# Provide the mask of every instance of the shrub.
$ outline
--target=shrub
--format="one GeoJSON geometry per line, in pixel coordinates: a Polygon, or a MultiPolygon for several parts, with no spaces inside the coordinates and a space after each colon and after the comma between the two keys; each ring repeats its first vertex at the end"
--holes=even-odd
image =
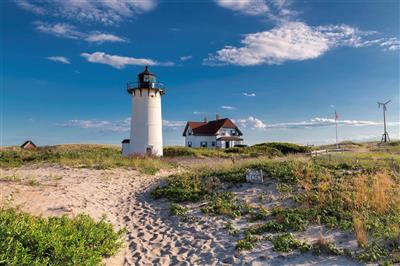
{"type": "Polygon", "coordinates": [[[188,209],[178,204],[174,203],[172,203],[170,207],[170,214],[172,215],[181,216],[185,216],[187,213],[188,209]]]}
{"type": "Polygon", "coordinates": [[[290,252],[294,250],[294,249],[298,249],[302,252],[305,252],[311,250],[311,245],[308,244],[295,239],[292,234],[288,233],[284,233],[277,236],[272,239],[272,242],[274,246],[274,251],[285,252],[290,252]]]}
{"type": "Polygon", "coordinates": [[[306,227],[308,224],[307,214],[305,210],[299,209],[283,209],[278,207],[272,210],[272,214],[275,218],[278,223],[282,224],[283,227],[287,230],[304,231],[306,227]]]}
{"type": "Polygon", "coordinates": [[[236,218],[247,214],[251,211],[251,207],[245,203],[240,203],[232,193],[228,192],[223,192],[211,197],[207,205],[201,208],[202,212],[209,214],[218,215],[224,215],[228,216],[232,218],[236,218]]]}
{"type": "Polygon", "coordinates": [[[366,248],[360,254],[356,255],[356,259],[361,261],[364,262],[376,262],[388,256],[389,255],[387,251],[379,246],[379,245],[375,243],[371,243],[373,244],[366,246],[366,248]]]}
{"type": "Polygon", "coordinates": [[[123,231],[113,232],[112,225],[102,220],[96,222],[87,215],[81,214],[72,219],[65,216],[47,218],[35,217],[29,214],[22,213],[14,209],[0,209],[0,264],[5,265],[96,265],[101,263],[102,257],[107,257],[115,254],[122,245],[121,235],[123,231]]]}
{"type": "Polygon", "coordinates": [[[280,152],[285,155],[289,154],[302,153],[309,152],[310,148],[308,147],[290,143],[278,142],[273,142],[269,143],[263,143],[250,146],[256,149],[263,149],[270,148],[278,150],[280,152]]]}
{"type": "Polygon", "coordinates": [[[241,250],[248,250],[253,249],[256,245],[257,241],[258,243],[258,238],[249,234],[250,235],[246,235],[245,238],[242,239],[237,241],[236,245],[236,249],[241,250]]]}
{"type": "Polygon", "coordinates": [[[246,229],[246,233],[251,234],[255,234],[259,235],[264,233],[273,232],[284,232],[285,230],[284,226],[281,224],[275,221],[269,221],[263,224],[254,226],[246,229]]]}
{"type": "Polygon", "coordinates": [[[151,193],[153,197],[158,198],[166,198],[174,202],[183,202],[187,201],[194,202],[198,201],[204,198],[207,193],[204,189],[203,184],[199,176],[194,176],[186,174],[176,176],[169,176],[166,180],[166,185],[156,187],[151,193]]]}

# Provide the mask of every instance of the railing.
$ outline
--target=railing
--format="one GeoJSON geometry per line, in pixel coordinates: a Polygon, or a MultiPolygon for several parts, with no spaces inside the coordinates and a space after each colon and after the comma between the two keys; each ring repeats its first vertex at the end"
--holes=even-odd
{"type": "Polygon", "coordinates": [[[138,88],[150,88],[164,90],[165,88],[163,83],[155,82],[128,82],[127,85],[127,90],[129,91],[138,88]]]}

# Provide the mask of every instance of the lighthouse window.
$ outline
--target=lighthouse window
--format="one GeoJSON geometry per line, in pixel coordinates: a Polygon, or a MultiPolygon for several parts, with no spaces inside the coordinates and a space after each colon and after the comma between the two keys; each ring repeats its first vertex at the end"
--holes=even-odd
{"type": "Polygon", "coordinates": [[[143,79],[144,81],[145,82],[155,82],[155,77],[150,75],[144,75],[143,79]]]}

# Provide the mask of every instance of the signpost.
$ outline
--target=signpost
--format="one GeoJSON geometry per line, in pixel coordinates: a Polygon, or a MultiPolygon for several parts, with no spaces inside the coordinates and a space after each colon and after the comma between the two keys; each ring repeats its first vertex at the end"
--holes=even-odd
{"type": "Polygon", "coordinates": [[[263,183],[263,171],[261,170],[251,169],[247,169],[246,172],[246,182],[253,183],[263,183]]]}

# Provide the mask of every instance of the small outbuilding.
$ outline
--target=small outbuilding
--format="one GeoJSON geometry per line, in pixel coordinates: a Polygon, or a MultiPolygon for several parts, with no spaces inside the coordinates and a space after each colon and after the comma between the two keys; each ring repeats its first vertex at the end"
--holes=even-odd
{"type": "Polygon", "coordinates": [[[37,146],[32,142],[34,141],[28,140],[24,142],[20,147],[23,149],[35,149],[37,146]]]}
{"type": "Polygon", "coordinates": [[[124,156],[128,156],[130,153],[130,139],[124,139],[122,142],[122,155],[124,156]]]}

